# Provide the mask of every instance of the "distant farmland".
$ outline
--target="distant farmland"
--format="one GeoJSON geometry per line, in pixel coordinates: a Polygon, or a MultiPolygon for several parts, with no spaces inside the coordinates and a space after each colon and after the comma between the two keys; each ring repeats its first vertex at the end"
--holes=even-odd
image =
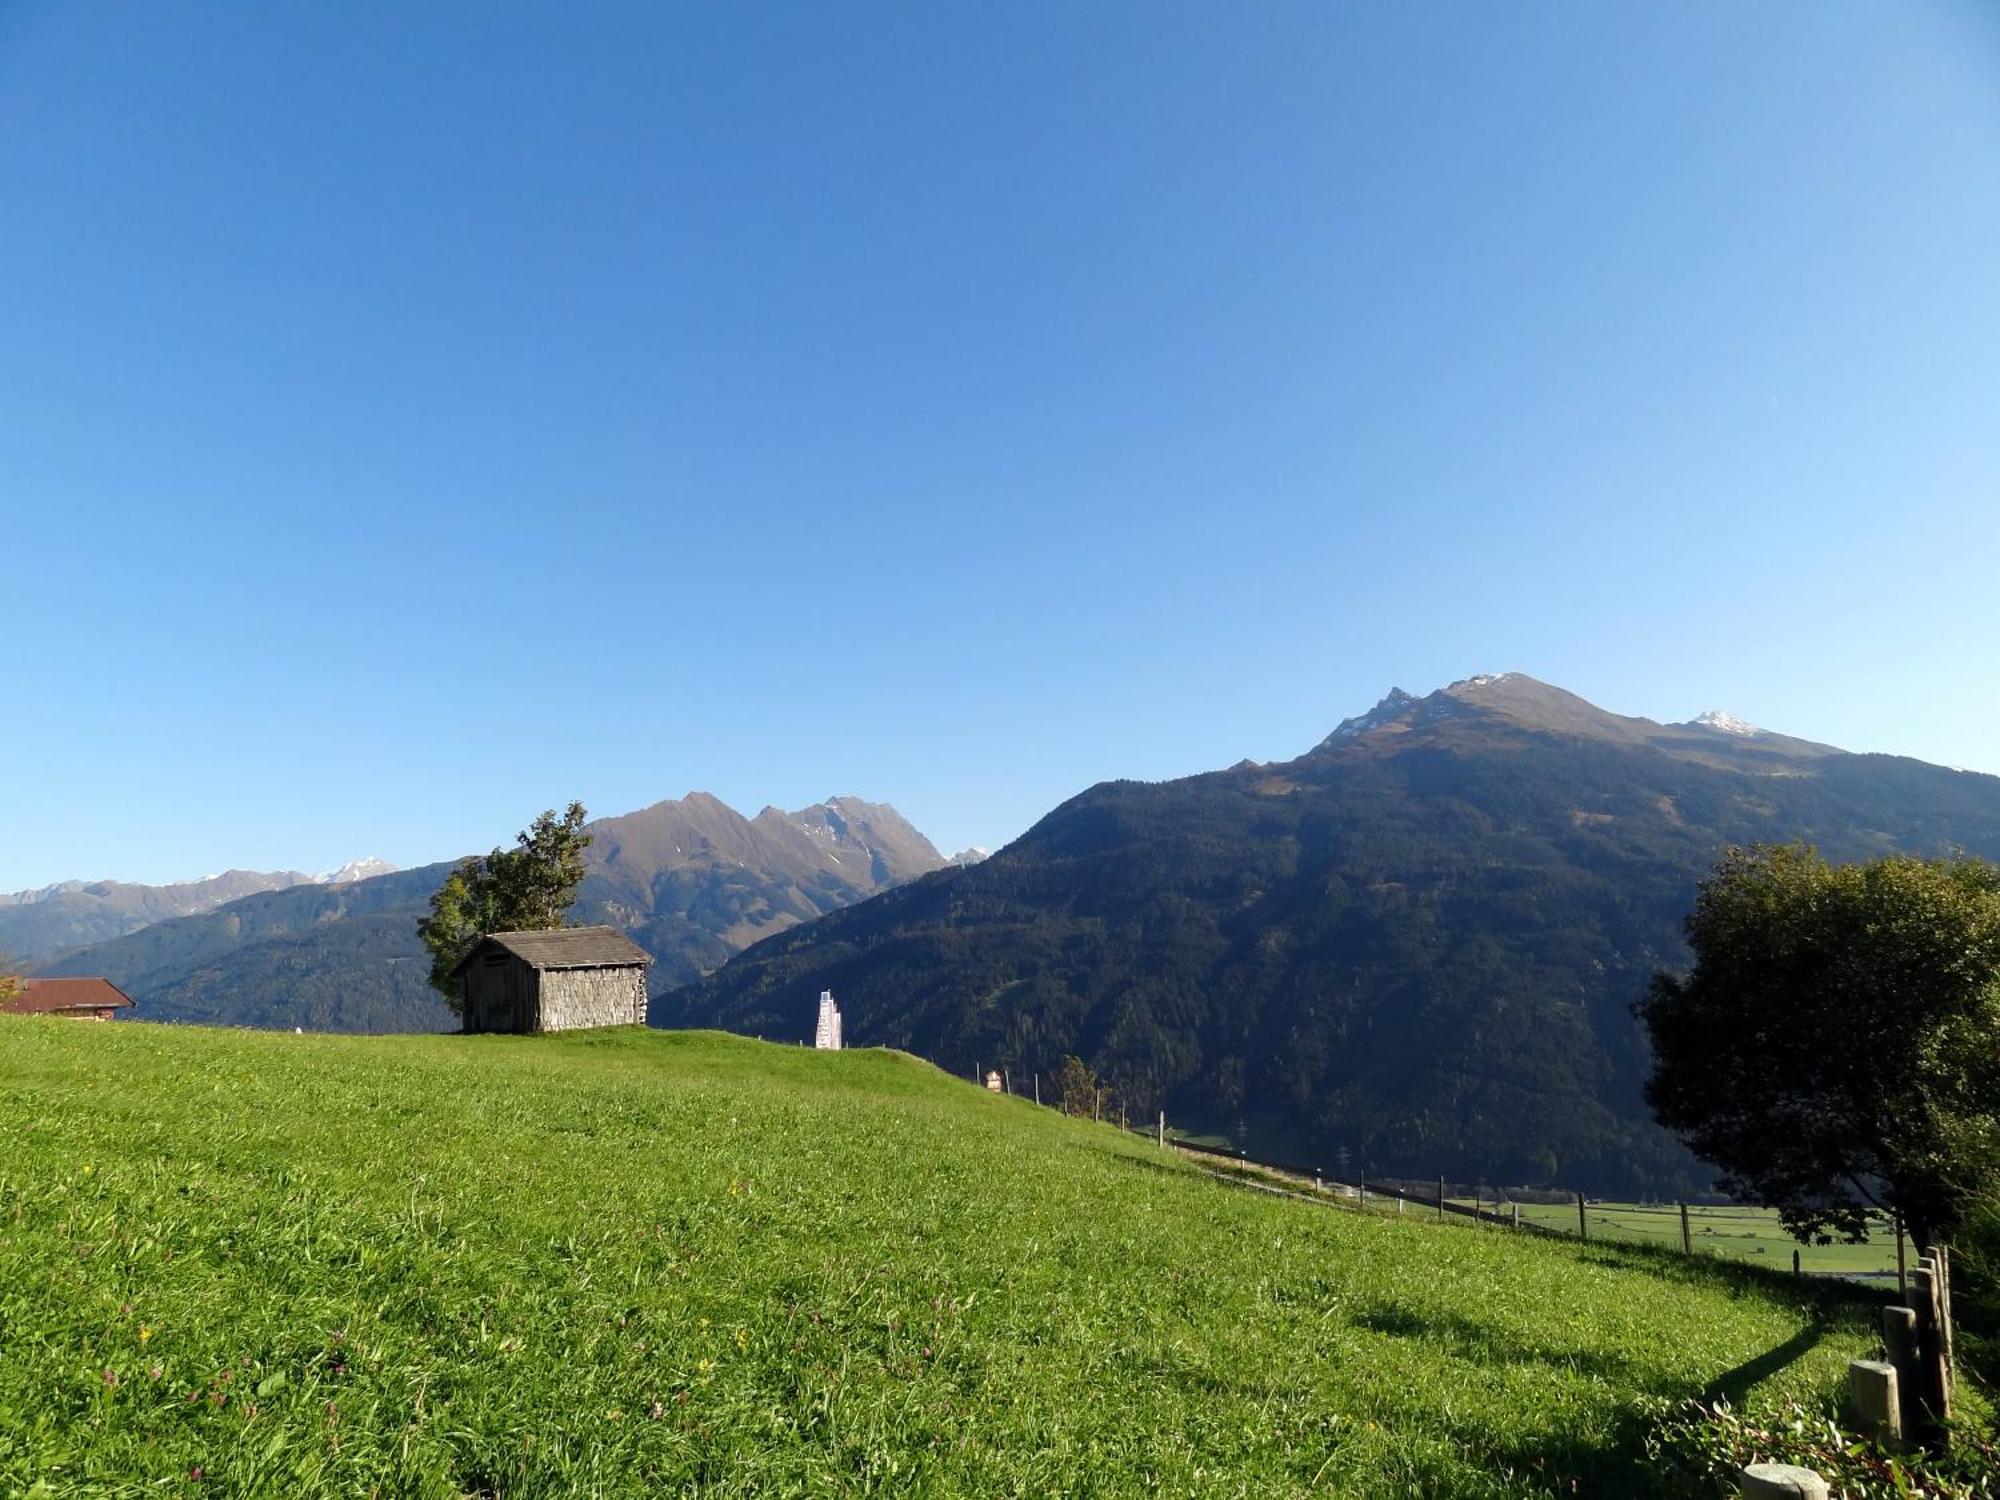
{"type": "MultiPolygon", "coordinates": [[[[1775,1210],[1751,1207],[1689,1205],[1691,1240],[1696,1254],[1709,1254],[1790,1270],[1793,1250],[1800,1251],[1801,1269],[1808,1275],[1846,1277],[1893,1284],[1896,1274],[1896,1252],[1893,1231],[1887,1222],[1881,1223],[1864,1245],[1801,1245],[1781,1228],[1775,1210]]],[[[1593,1239],[1680,1247],[1681,1223],[1677,1205],[1587,1202],[1588,1228],[1593,1239]]],[[[1522,1204],[1521,1219],[1573,1236],[1579,1230],[1574,1204],[1522,1204]]]]}
{"type": "MultiPolygon", "coordinates": [[[[1869,1241],[1863,1244],[1801,1245],[1781,1228],[1776,1210],[1740,1205],[1689,1205],[1689,1236],[1694,1252],[1790,1272],[1794,1250],[1800,1253],[1800,1271],[1807,1276],[1835,1276],[1880,1285],[1893,1284],[1898,1274],[1893,1224],[1885,1217],[1872,1221],[1869,1241]]],[[[1679,1205],[1591,1200],[1585,1201],[1591,1240],[1682,1248],[1679,1205]]],[[[1223,1156],[1213,1160],[1196,1155],[1192,1163],[1214,1173],[1259,1177],[1303,1193],[1314,1180],[1298,1171],[1223,1156]]],[[[1574,1237],[1580,1231],[1575,1203],[1519,1203],[1521,1223],[1574,1237]]],[[[1420,1190],[1399,1208],[1392,1196],[1372,1196],[1365,1205],[1329,1182],[1323,1191],[1349,1209],[1364,1207],[1377,1214],[1421,1214],[1432,1197],[1420,1190]]],[[[1449,1193],[1446,1203],[1462,1209],[1507,1215],[1514,1204],[1503,1195],[1477,1199],[1449,1193]]],[[[1226,1138],[1182,1133],[1174,1137],[1176,1144],[1200,1149],[1227,1151],[1226,1138]]]]}

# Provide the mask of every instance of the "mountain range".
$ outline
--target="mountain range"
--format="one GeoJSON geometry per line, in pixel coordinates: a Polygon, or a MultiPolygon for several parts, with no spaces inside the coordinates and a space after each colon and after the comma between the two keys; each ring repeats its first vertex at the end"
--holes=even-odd
{"type": "Polygon", "coordinates": [[[394,866],[373,857],[349,862],[337,870],[316,876],[295,871],[265,872],[233,870],[191,881],[156,885],[111,881],[67,881],[28,891],[0,894],[0,956],[24,963],[48,959],[67,950],[121,936],[163,920],[202,913],[249,895],[304,885],[338,885],[393,872],[394,866]]]}
{"type": "MultiPolygon", "coordinates": [[[[337,883],[299,879],[82,946],[27,967],[40,974],[103,974],[136,998],[140,1018],[349,1031],[439,1030],[455,1023],[427,981],[428,958],[416,936],[416,923],[452,862],[337,883]]],[[[574,919],[618,925],[654,954],[656,987],[693,980],[752,942],[944,865],[940,852],[892,807],[843,796],[791,813],[768,807],[749,819],[704,792],[596,821],[574,919]]]]}
{"type": "Polygon", "coordinates": [[[2000,857],[2000,779],[1795,739],[1719,713],[1675,725],[1611,714],[1564,690],[1515,673],[1470,678],[1422,698],[1396,690],[1302,756],[1160,783],[1108,782],[1083,791],[982,864],[944,869],[763,941],[705,977],[656,1000],[654,1021],[782,1037],[805,1035],[820,990],[836,993],[851,1043],[903,1046],[953,1069],[1008,1067],[1018,1079],[1081,1055],[1143,1119],[1153,1112],[1285,1156],[1398,1172],[1624,1192],[1697,1190],[1707,1182],[1690,1157],[1649,1119],[1640,1094],[1648,1053],[1631,1009],[1655,971],[1687,961],[1681,925],[1698,881],[1727,844],[1807,840],[1837,859],[1954,848],[2000,857]]]}

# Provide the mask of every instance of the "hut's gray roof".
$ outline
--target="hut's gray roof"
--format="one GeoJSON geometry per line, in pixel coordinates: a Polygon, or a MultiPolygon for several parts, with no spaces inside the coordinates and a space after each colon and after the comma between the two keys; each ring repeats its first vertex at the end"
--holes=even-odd
{"type": "Polygon", "coordinates": [[[453,973],[459,973],[490,945],[500,948],[538,970],[549,970],[650,965],[652,958],[644,949],[610,926],[588,926],[543,930],[488,933],[461,961],[453,973]]]}

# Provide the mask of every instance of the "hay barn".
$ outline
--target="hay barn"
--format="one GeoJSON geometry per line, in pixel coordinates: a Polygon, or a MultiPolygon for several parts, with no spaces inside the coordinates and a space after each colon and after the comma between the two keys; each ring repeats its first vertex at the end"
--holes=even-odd
{"type": "Polygon", "coordinates": [[[535,1034],[603,1026],[645,1024],[647,1002],[646,975],[651,955],[613,928],[596,926],[488,934],[453,970],[462,985],[464,1031],[535,1034]]]}

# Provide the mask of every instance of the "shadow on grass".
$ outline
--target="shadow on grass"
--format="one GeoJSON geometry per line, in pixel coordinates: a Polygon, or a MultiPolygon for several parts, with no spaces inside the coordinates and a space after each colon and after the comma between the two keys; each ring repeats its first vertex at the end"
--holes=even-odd
{"type": "Polygon", "coordinates": [[[1691,1255],[1675,1246],[1599,1241],[1579,1244],[1573,1239],[1569,1242],[1580,1263],[1676,1282],[1722,1283],[1738,1294],[1748,1291],[1810,1309],[1824,1319],[1839,1304],[1881,1306],[1893,1300],[1893,1292],[1842,1277],[1798,1277],[1788,1271],[1699,1250],[1691,1255]]]}
{"type": "MultiPolygon", "coordinates": [[[[1594,1441],[1584,1436],[1561,1435],[1532,1438],[1492,1451],[1492,1462],[1535,1477],[1557,1493],[1630,1497],[1656,1497],[1661,1500],[1705,1492],[1698,1477],[1676,1463],[1648,1455],[1647,1445],[1659,1416],[1644,1409],[1626,1409],[1616,1416],[1611,1432],[1594,1441]]],[[[1769,1350],[1724,1373],[1706,1387],[1701,1398],[1710,1403],[1721,1397],[1738,1406],[1754,1386],[1806,1356],[1835,1325],[1822,1318],[1769,1350]]],[[[1687,1394],[1680,1390],[1660,1392],[1673,1398],[1687,1394]]]]}
{"type": "Polygon", "coordinates": [[[1740,1406],[1753,1386],[1791,1365],[1811,1351],[1832,1330],[1833,1322],[1822,1316],[1788,1340],[1724,1373],[1703,1390],[1702,1399],[1711,1403],[1719,1399],[1727,1400],[1732,1406],[1740,1406]]]}
{"type": "Polygon", "coordinates": [[[1291,1394],[1290,1389],[1270,1383],[1228,1378],[1196,1363],[1171,1360],[1155,1356],[1139,1359],[1135,1367],[1151,1381],[1176,1388],[1203,1401],[1223,1401],[1247,1403],[1252,1406],[1262,1406],[1291,1394]]]}
{"type": "Polygon", "coordinates": [[[1186,1180],[1190,1174],[1176,1162],[1155,1156],[1121,1154],[1117,1159],[1126,1165],[1152,1174],[1171,1177],[1177,1180],[1186,1180]]]}
{"type": "Polygon", "coordinates": [[[1529,1478],[1552,1494],[1609,1497],[1621,1500],[1683,1500],[1706,1491],[1689,1489],[1689,1475],[1664,1468],[1647,1454],[1647,1440],[1655,1420],[1650,1414],[1630,1410],[1619,1413],[1610,1432],[1595,1438],[1578,1435],[1553,1435],[1490,1448],[1481,1458],[1493,1467],[1529,1478]]]}
{"type": "MultiPolygon", "coordinates": [[[[1530,1476],[1562,1493],[1642,1497],[1684,1495],[1687,1476],[1662,1472],[1645,1450],[1656,1416],[1644,1408],[1644,1397],[1671,1404],[1691,1394],[1681,1382],[1648,1373],[1623,1355],[1595,1349],[1529,1345],[1501,1329],[1455,1312],[1425,1312],[1390,1302],[1356,1316],[1355,1326],[1389,1337],[1422,1340],[1475,1364],[1543,1367],[1550,1372],[1608,1381],[1640,1394],[1641,1403],[1618,1412],[1609,1433],[1546,1435],[1488,1447],[1485,1458],[1496,1468],[1530,1476]]],[[[1837,1326],[1824,1313],[1782,1343],[1720,1375],[1699,1393],[1704,1401],[1723,1399],[1740,1406],[1753,1387],[1802,1359],[1837,1326]]]]}
{"type": "Polygon", "coordinates": [[[1570,1373],[1641,1388],[1652,1394],[1669,1395],[1675,1392],[1648,1383],[1635,1372],[1632,1361],[1622,1355],[1592,1348],[1531,1346],[1493,1326],[1455,1312],[1420,1312],[1402,1304],[1387,1303],[1361,1313],[1352,1320],[1355,1326],[1387,1337],[1414,1339],[1444,1348],[1449,1353],[1478,1365],[1542,1366],[1553,1372],[1570,1373]]]}

